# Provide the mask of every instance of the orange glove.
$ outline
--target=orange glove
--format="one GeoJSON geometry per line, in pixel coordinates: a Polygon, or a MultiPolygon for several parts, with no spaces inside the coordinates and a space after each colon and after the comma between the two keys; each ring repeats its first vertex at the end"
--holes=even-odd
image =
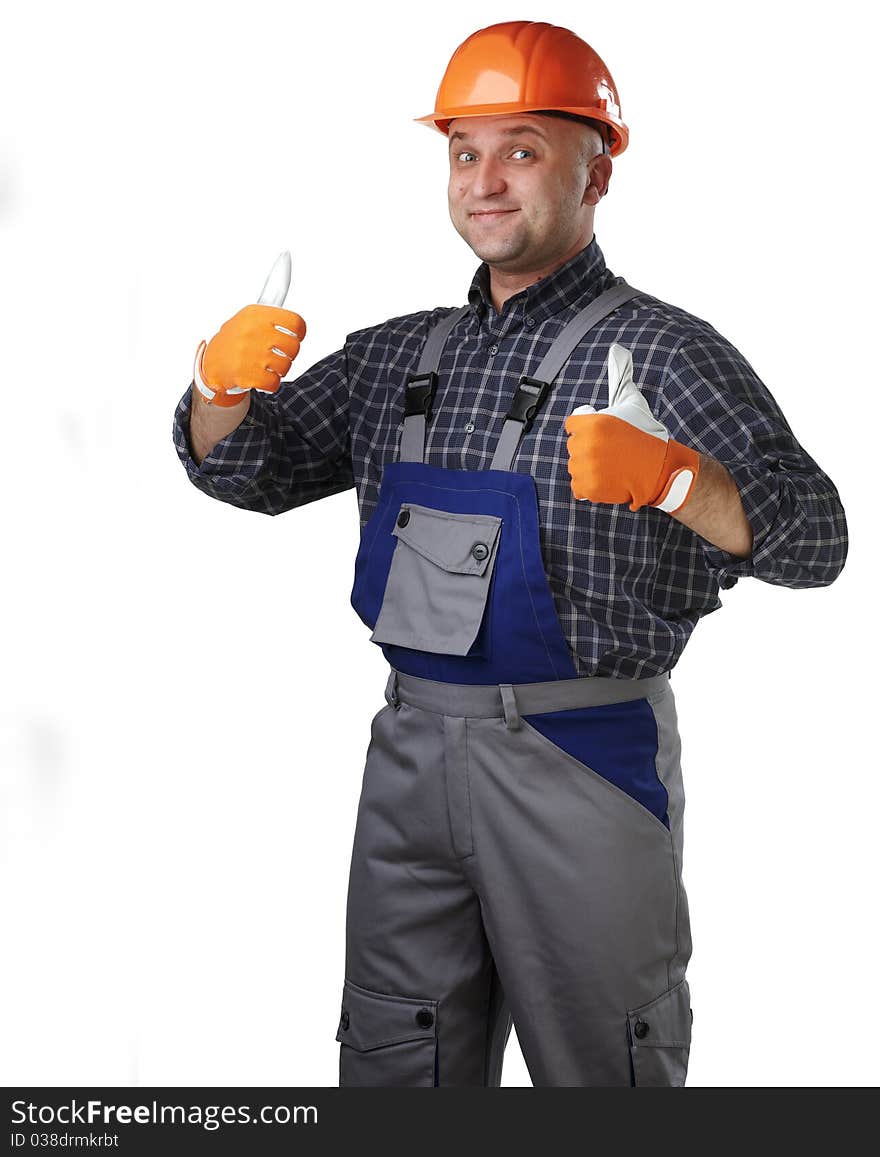
{"type": "Polygon", "coordinates": [[[609,406],[600,412],[588,405],[577,408],[565,421],[572,492],[575,498],[600,503],[628,503],[633,513],[645,504],[672,513],[680,510],[690,497],[699,471],[699,453],[671,438],[666,427],[653,416],[645,398],[633,381],[632,357],[628,350],[614,343],[608,357],[609,406]]]}
{"type": "Polygon", "coordinates": [[[194,370],[194,382],[205,398],[214,404],[227,407],[237,405],[246,390],[255,389],[261,392],[275,393],[298,353],[306,332],[305,322],[299,314],[281,307],[287,293],[290,281],[290,255],[286,252],[281,254],[270,274],[258,303],[246,306],[225,323],[207,345],[202,341],[197,352],[194,370]]]}

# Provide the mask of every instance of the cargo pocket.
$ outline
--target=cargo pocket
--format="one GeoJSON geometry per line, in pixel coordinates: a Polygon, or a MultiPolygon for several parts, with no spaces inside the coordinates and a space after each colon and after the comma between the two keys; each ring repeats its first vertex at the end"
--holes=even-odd
{"type": "Polygon", "coordinates": [[[339,1075],[341,1087],[434,1087],[436,1083],[436,1033],[437,1001],[385,995],[359,987],[345,980],[341,1014],[336,1040],[341,1044],[339,1075]]]}
{"type": "Polygon", "coordinates": [[[692,1017],[688,984],[683,980],[654,1001],[627,1012],[629,1044],[632,1062],[634,1086],[680,1087],[685,1085],[691,1037],[692,1017]]]}
{"type": "Polygon", "coordinates": [[[483,654],[486,639],[478,639],[485,614],[500,534],[501,518],[490,515],[454,513],[403,502],[392,532],[397,538],[380,611],[370,640],[434,653],[463,656],[483,654]]]}

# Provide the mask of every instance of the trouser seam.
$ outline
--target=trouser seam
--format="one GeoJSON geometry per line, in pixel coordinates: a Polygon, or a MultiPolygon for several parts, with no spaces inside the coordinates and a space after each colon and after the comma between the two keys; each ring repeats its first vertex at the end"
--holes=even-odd
{"type": "Polygon", "coordinates": [[[493,1027],[491,1019],[492,1000],[497,978],[493,967],[490,983],[488,987],[485,1016],[486,1026],[484,1042],[483,1087],[489,1087],[488,1083],[490,1064],[492,1057],[492,1041],[493,1027]]]}
{"type": "MultiPolygon", "coordinates": [[[[667,960],[666,966],[667,976],[667,990],[672,987],[671,970],[671,965],[677,962],[680,956],[680,891],[681,887],[679,863],[672,831],[670,818],[669,836],[673,870],[674,900],[674,954],[671,960],[667,960]]],[[[668,789],[658,767],[658,763],[662,740],[666,734],[666,729],[662,723],[655,707],[654,700],[667,693],[665,688],[663,691],[648,697],[657,733],[657,748],[654,759],[655,774],[667,793],[667,803],[669,796],[668,789]]]]}
{"type": "Polygon", "coordinates": [[[469,720],[465,717],[464,722],[464,775],[468,814],[468,822],[470,845],[471,849],[466,858],[474,857],[476,852],[472,811],[469,768],[469,720]]]}

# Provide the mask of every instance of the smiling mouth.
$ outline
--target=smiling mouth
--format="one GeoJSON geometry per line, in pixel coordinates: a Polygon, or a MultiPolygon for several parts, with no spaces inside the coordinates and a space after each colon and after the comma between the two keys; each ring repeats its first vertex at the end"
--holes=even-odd
{"type": "Polygon", "coordinates": [[[515,209],[509,210],[487,211],[476,211],[471,213],[471,217],[484,218],[494,218],[514,212],[519,211],[515,209]]]}

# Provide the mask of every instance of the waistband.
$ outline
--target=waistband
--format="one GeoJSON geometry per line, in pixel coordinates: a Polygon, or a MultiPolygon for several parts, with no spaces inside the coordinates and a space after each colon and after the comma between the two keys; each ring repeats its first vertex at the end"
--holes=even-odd
{"type": "Polygon", "coordinates": [[[595,676],[511,685],[462,685],[429,680],[409,675],[392,668],[385,690],[385,699],[396,708],[401,702],[438,714],[472,718],[504,717],[509,728],[516,728],[519,724],[519,716],[632,701],[660,693],[670,687],[669,672],[643,679],[633,680],[595,676]]]}

